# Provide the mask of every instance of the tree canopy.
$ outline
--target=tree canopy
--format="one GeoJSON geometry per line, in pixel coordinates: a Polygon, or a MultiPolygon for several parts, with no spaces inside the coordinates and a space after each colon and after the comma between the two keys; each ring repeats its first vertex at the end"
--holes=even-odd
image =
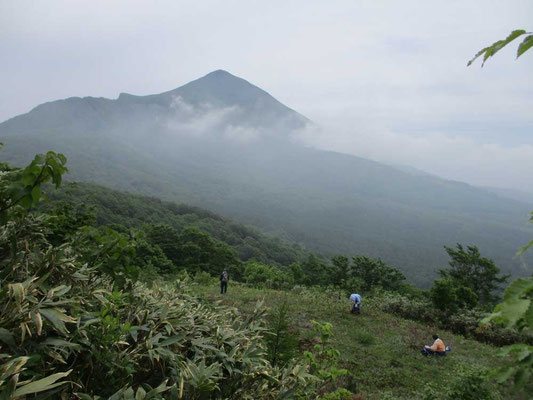
{"type": "Polygon", "coordinates": [[[470,288],[475,294],[481,304],[491,304],[498,300],[498,296],[495,292],[508,280],[509,275],[500,275],[501,271],[495,264],[493,260],[481,256],[479,249],[475,246],[469,244],[465,249],[462,244],[457,244],[456,248],[445,246],[445,249],[451,259],[449,262],[450,269],[441,269],[439,272],[442,278],[451,280],[456,283],[456,286],[470,288]]]}

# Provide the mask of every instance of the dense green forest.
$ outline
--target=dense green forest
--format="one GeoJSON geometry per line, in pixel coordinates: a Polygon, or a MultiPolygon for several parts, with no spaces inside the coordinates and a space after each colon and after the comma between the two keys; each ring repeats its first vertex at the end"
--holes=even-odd
{"type": "MultiPolygon", "coordinates": [[[[42,206],[44,210],[52,211],[59,208],[74,215],[84,215],[96,226],[107,225],[123,231],[127,228],[141,228],[149,233],[149,237],[154,239],[157,234],[169,241],[179,242],[178,236],[184,229],[193,227],[209,236],[204,238],[219,245],[226,244],[242,262],[253,258],[259,261],[277,265],[288,265],[302,259],[306,253],[301,247],[275,236],[264,234],[257,229],[228,219],[207,210],[183,204],[178,204],[154,198],[115,191],[95,184],[77,183],[70,184],[59,190],[49,192],[52,203],[42,206]]],[[[197,233],[199,241],[202,235],[197,233]]]]}
{"type": "Polygon", "coordinates": [[[108,399],[362,399],[366,398],[471,399],[528,398],[531,393],[531,350],[533,342],[526,312],[530,307],[531,280],[519,280],[510,285],[503,302],[491,316],[489,311],[501,300],[497,289],[508,281],[491,259],[484,257],[476,246],[446,247],[449,263],[429,290],[418,289],[407,283],[402,273],[382,260],[364,256],[347,257],[340,254],[327,261],[290,244],[226,220],[204,210],[121,193],[92,185],[75,185],[56,193],[49,185],[61,186],[67,158],[52,152],[37,156],[24,170],[0,163],[0,396],[4,399],[41,398],[108,399]],[[418,351],[436,329],[454,349],[445,359],[424,359],[418,351]],[[365,298],[362,316],[350,315],[347,297],[355,289],[365,298]],[[217,279],[222,267],[230,271],[229,295],[218,295],[217,279]],[[239,251],[254,237],[253,249],[262,257],[249,258],[239,251]],[[497,381],[490,377],[494,363],[501,365],[497,381]],[[500,361],[496,347],[504,346],[507,355],[500,361]],[[42,203],[43,189],[52,199],[42,203]],[[431,381],[436,374],[446,378],[431,381]]]}

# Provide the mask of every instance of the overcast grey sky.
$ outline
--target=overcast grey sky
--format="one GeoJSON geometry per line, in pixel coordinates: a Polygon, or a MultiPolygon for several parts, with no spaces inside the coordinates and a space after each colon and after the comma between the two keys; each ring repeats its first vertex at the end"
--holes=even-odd
{"type": "Polygon", "coordinates": [[[316,122],[321,128],[301,135],[305,141],[315,146],[354,154],[393,164],[410,165],[444,177],[481,185],[521,188],[533,192],[533,87],[532,82],[533,50],[515,62],[516,43],[488,62],[482,70],[479,64],[466,68],[466,63],[476,51],[518,28],[533,30],[533,4],[531,0],[515,1],[431,0],[265,1],[161,1],[42,1],[0,0],[0,121],[25,112],[43,102],[73,96],[98,96],[116,98],[121,91],[140,95],[167,91],[216,69],[224,69],[261,87],[285,104],[316,122]]]}

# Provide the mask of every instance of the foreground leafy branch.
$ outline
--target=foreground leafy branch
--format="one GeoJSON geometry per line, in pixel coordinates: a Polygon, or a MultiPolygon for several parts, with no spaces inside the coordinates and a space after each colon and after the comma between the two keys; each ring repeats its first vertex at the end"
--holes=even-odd
{"type": "Polygon", "coordinates": [[[507,38],[494,42],[493,44],[480,50],[467,64],[468,67],[479,57],[483,56],[482,67],[489,58],[493,56],[499,51],[520,36],[527,35],[523,40],[518,47],[517,51],[516,58],[520,57],[523,54],[533,46],[533,32],[528,32],[524,30],[514,30],[509,34],[507,38]]]}
{"type": "MultiPolygon", "coordinates": [[[[485,323],[493,322],[503,324],[508,327],[514,327],[521,331],[526,330],[533,331],[533,277],[518,279],[511,283],[506,290],[503,302],[496,307],[491,315],[485,319],[485,323]]],[[[497,370],[497,378],[500,383],[512,378],[517,388],[520,388],[529,383],[533,374],[533,346],[521,343],[502,348],[501,356],[510,356],[514,358],[516,363],[510,367],[503,367],[497,370]]]]}
{"type": "MultiPolygon", "coordinates": [[[[523,253],[531,247],[533,246],[533,240],[530,241],[530,242],[525,245],[521,248],[519,250],[517,253],[517,256],[522,254],[523,253]]],[[[531,212],[530,223],[533,223],[533,212],[531,212]]]]}
{"type": "MultiPolygon", "coordinates": [[[[516,279],[506,289],[503,301],[496,306],[493,313],[483,320],[484,323],[498,323],[510,328],[515,328],[519,331],[526,331],[533,332],[533,277],[516,279]]],[[[514,366],[508,367],[502,367],[496,370],[498,382],[502,383],[512,378],[516,388],[519,389],[530,383],[533,376],[533,346],[523,343],[518,343],[502,348],[501,356],[512,356],[516,362],[514,366]]],[[[487,59],[495,54],[504,47],[519,37],[526,35],[518,47],[516,58],[519,57],[533,46],[533,33],[522,30],[514,30],[505,40],[500,40],[481,50],[467,63],[468,67],[479,57],[483,55],[482,67],[487,59]]],[[[516,253],[520,255],[533,245],[532,240],[516,253]]],[[[533,213],[531,213],[531,222],[533,222],[533,213]]]]}
{"type": "Polygon", "coordinates": [[[11,168],[6,164],[1,164],[2,180],[2,185],[0,185],[0,223],[6,224],[10,217],[9,212],[18,206],[23,212],[36,205],[41,197],[41,186],[50,181],[58,188],[62,182],[62,175],[69,170],[65,167],[66,161],[66,157],[62,154],[50,151],[45,154],[40,154],[36,155],[32,162],[23,170],[15,168],[11,168]]]}

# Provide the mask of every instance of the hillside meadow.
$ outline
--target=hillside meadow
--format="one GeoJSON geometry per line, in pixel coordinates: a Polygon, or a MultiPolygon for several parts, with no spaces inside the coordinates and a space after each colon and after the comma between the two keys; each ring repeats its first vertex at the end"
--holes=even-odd
{"type": "Polygon", "coordinates": [[[354,315],[349,312],[350,306],[346,293],[318,288],[308,288],[298,287],[290,291],[255,288],[235,282],[230,284],[226,295],[220,295],[217,283],[194,285],[193,292],[210,303],[232,306],[245,315],[252,313],[258,302],[263,302],[271,318],[283,304],[288,303],[289,333],[297,338],[297,353],[300,357],[304,351],[310,349],[320,341],[313,330],[313,321],[330,322],[333,326],[332,344],[340,351],[339,365],[348,370],[350,378],[344,382],[358,395],[352,398],[363,399],[480,399],[529,398],[526,393],[510,393],[509,388],[498,386],[483,378],[492,369],[502,363],[497,347],[481,343],[450,332],[409,320],[381,311],[379,296],[369,299],[364,299],[361,315],[354,315]],[[453,350],[444,357],[424,357],[419,353],[424,344],[432,344],[431,335],[437,333],[453,350]]]}

